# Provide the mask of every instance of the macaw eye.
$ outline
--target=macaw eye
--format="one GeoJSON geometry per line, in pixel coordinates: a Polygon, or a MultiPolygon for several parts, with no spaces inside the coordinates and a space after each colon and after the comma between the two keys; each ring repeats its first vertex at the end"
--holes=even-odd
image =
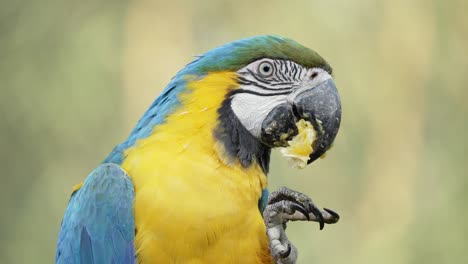
{"type": "Polygon", "coordinates": [[[258,67],[257,72],[263,77],[270,77],[273,73],[274,72],[274,68],[273,64],[267,61],[263,61],[265,62],[260,63],[258,67]]]}

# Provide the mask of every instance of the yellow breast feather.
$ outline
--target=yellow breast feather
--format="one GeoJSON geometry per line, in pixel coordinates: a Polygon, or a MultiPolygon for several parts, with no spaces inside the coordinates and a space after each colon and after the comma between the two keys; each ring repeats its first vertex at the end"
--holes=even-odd
{"type": "Polygon", "coordinates": [[[126,157],[122,165],[123,169],[132,177],[136,193],[134,205],[136,232],[135,245],[140,263],[271,263],[264,224],[258,208],[258,203],[262,189],[266,187],[266,176],[257,164],[244,169],[238,162],[226,162],[222,151],[212,133],[217,125],[217,111],[229,90],[237,88],[236,74],[231,72],[212,73],[201,79],[188,79],[187,90],[178,97],[181,103],[177,110],[167,117],[165,122],[155,127],[149,137],[137,141],[135,146],[125,152],[126,157]]]}

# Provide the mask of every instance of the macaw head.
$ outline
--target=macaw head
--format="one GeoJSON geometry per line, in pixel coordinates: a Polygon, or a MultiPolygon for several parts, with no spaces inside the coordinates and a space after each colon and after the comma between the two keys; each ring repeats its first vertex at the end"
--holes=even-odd
{"type": "Polygon", "coordinates": [[[233,72],[238,85],[226,94],[224,101],[218,111],[220,124],[215,134],[217,138],[224,142],[228,152],[240,158],[241,162],[249,164],[254,155],[257,159],[266,151],[269,157],[269,149],[276,147],[286,147],[288,143],[298,132],[297,121],[303,119],[311,123],[317,135],[312,147],[313,151],[310,155],[308,163],[312,162],[323,155],[331,146],[339,129],[341,118],[341,105],[339,96],[332,77],[332,68],[318,53],[299,44],[293,40],[274,36],[259,36],[233,42],[209,51],[187,66],[179,75],[196,75],[201,76],[216,72],[233,72]]]}
{"type": "MultiPolygon", "coordinates": [[[[211,50],[190,63],[176,75],[163,93],[156,100],[137,125],[127,141],[116,148],[107,161],[121,161],[121,150],[133,145],[137,139],[147,137],[156,125],[161,124],[181,102],[179,97],[191,86],[197,86],[198,91],[205,89],[207,85],[199,83],[218,75],[209,82],[209,92],[205,92],[201,97],[216,97],[217,124],[213,135],[221,142],[228,158],[237,159],[245,167],[257,162],[267,173],[271,148],[288,146],[290,140],[298,134],[299,130],[297,126],[298,121],[303,119],[313,126],[316,135],[312,143],[312,150],[307,162],[310,163],[323,155],[330,147],[339,129],[341,117],[341,108],[340,99],[332,77],[332,67],[316,52],[303,46],[292,40],[275,36],[259,36],[236,41],[211,50]]],[[[189,101],[198,100],[197,105],[203,104],[199,95],[194,95],[189,101]]]]}

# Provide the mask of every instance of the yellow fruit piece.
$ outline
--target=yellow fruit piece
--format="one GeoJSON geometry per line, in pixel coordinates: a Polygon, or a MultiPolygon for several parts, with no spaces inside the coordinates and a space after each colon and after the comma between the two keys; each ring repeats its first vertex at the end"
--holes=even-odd
{"type": "Polygon", "coordinates": [[[302,169],[306,166],[309,159],[309,155],[313,152],[312,144],[316,139],[316,132],[310,122],[302,119],[296,123],[298,130],[298,134],[288,141],[289,146],[280,149],[281,154],[288,159],[290,166],[297,169],[302,169]]]}

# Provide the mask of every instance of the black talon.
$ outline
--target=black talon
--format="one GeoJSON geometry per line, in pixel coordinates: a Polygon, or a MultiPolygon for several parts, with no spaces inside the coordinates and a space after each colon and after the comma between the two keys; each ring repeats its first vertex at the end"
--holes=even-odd
{"type": "Polygon", "coordinates": [[[282,253],[280,253],[280,257],[282,258],[286,258],[289,257],[289,256],[291,252],[291,245],[290,247],[289,243],[287,244],[288,250],[286,252],[282,253]]]}
{"type": "Polygon", "coordinates": [[[324,221],[323,216],[321,212],[317,207],[313,206],[312,206],[311,210],[314,215],[316,216],[317,220],[317,222],[319,222],[320,229],[321,231],[324,227],[324,221]]]}
{"type": "MultiPolygon", "coordinates": [[[[292,209],[296,211],[298,211],[302,213],[307,219],[309,222],[310,220],[310,218],[305,208],[300,205],[296,204],[297,203],[292,203],[291,208],[292,209]]],[[[322,220],[323,222],[323,219],[322,220]]]]}
{"type": "Polygon", "coordinates": [[[340,218],[339,214],[331,210],[332,209],[322,208],[327,212],[335,219],[336,219],[337,222],[340,218]]]}

